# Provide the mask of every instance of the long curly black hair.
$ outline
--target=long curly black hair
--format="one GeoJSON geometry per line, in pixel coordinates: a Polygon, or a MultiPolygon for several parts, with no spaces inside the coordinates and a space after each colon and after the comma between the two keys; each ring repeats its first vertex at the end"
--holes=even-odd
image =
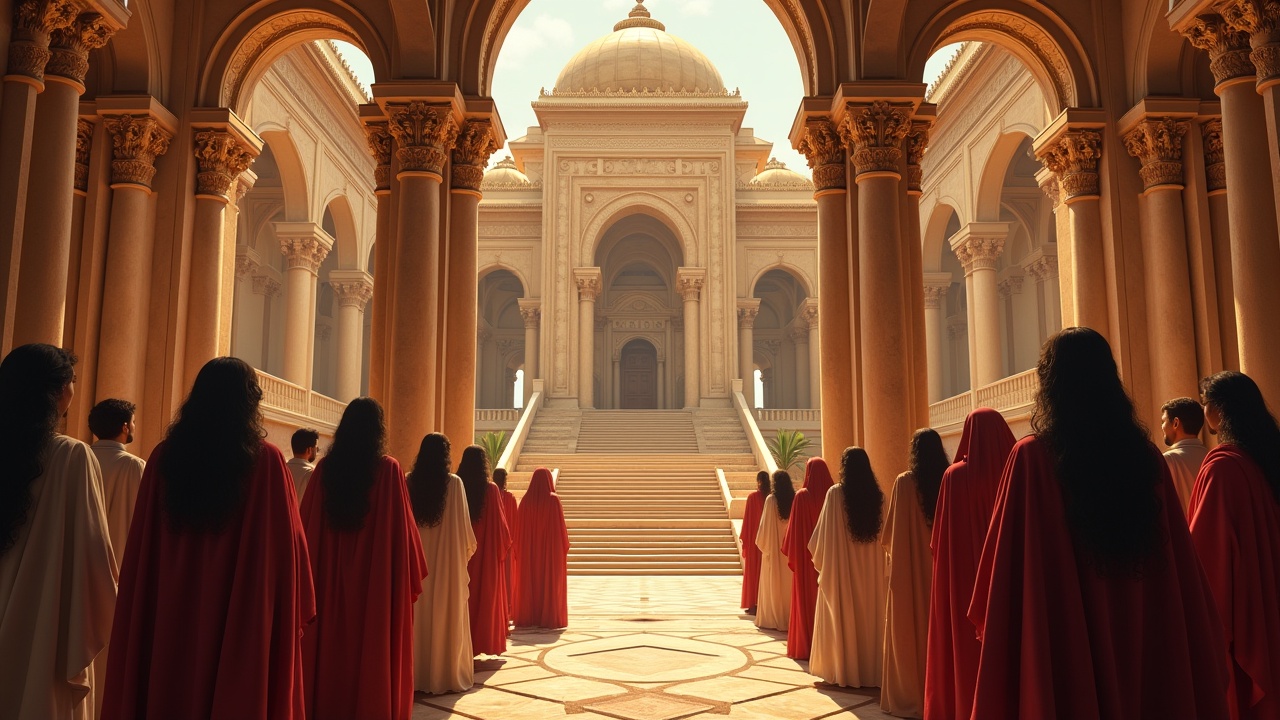
{"type": "Polygon", "coordinates": [[[938,496],[943,475],[951,464],[939,434],[931,428],[921,428],[914,433],[911,441],[909,455],[909,470],[914,476],[918,499],[928,526],[932,526],[936,510],[938,496]]]}
{"type": "Polygon", "coordinates": [[[479,521],[483,511],[486,499],[487,488],[489,484],[489,465],[486,452],[482,446],[473,444],[464,449],[456,474],[462,479],[466,492],[471,520],[473,524],[479,521]]]}
{"type": "Polygon", "coordinates": [[[265,433],[260,407],[262,392],[252,367],[239,358],[221,357],[209,361],[200,370],[186,399],[178,410],[165,438],[165,450],[159,461],[163,504],[168,521],[174,529],[198,531],[217,531],[225,528],[242,509],[251,472],[262,450],[265,433]]]}
{"type": "Polygon", "coordinates": [[[1074,541],[1085,561],[1103,575],[1138,575],[1160,545],[1162,458],[1148,439],[1148,432],[1136,415],[1134,405],[1123,385],[1108,342],[1093,329],[1076,327],[1063,330],[1044,344],[1037,368],[1039,383],[1032,420],[1033,433],[1046,444],[1052,456],[1066,507],[1066,518],[1074,541]]]}
{"type": "Polygon", "coordinates": [[[757,484],[757,491],[761,493],[762,496],[767,497],[771,490],[770,475],[766,470],[760,470],[757,474],[756,480],[757,484]]]}
{"type": "Polygon", "coordinates": [[[772,490],[776,500],[777,511],[780,519],[788,520],[796,493],[791,475],[785,470],[780,469],[775,471],[772,476],[772,490]]]}
{"type": "Polygon", "coordinates": [[[321,475],[325,493],[324,511],[332,528],[341,532],[361,529],[371,508],[370,497],[381,459],[385,455],[387,431],[382,407],[375,399],[361,396],[348,404],[335,431],[333,443],[322,462],[323,468],[321,475]]]}
{"type": "Polygon", "coordinates": [[[1280,502],[1280,425],[1271,413],[1257,384],[1248,376],[1240,372],[1226,371],[1203,379],[1199,385],[1203,403],[1218,410],[1221,420],[1217,433],[1220,441],[1238,446],[1260,466],[1275,498],[1280,502]]]}
{"type": "Polygon", "coordinates": [[[436,432],[424,436],[407,483],[415,521],[419,527],[434,527],[441,523],[446,505],[451,465],[450,453],[451,443],[444,434],[436,432]]]}
{"type": "Polygon", "coordinates": [[[33,500],[31,489],[34,481],[44,473],[44,456],[56,435],[60,416],[59,402],[67,385],[74,382],[77,357],[68,351],[47,344],[28,344],[13,349],[0,364],[0,406],[5,410],[0,415],[0,450],[3,454],[5,470],[0,475],[0,558],[15,545],[19,531],[25,524],[33,500]]]}
{"type": "Polygon", "coordinates": [[[840,474],[848,529],[855,542],[866,543],[874,542],[878,538],[883,522],[884,495],[873,472],[868,455],[862,448],[854,446],[846,448],[842,455],[840,474]]]}

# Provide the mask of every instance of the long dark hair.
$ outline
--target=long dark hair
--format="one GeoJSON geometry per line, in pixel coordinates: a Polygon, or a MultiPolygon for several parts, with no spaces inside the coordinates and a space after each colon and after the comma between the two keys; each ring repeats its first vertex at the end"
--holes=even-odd
{"type": "Polygon", "coordinates": [[[160,474],[163,484],[163,504],[168,520],[174,528],[201,531],[222,530],[241,509],[246,496],[249,477],[262,449],[265,435],[260,407],[262,392],[253,369],[245,361],[231,357],[220,357],[209,361],[200,370],[186,399],[178,410],[165,439],[165,451],[160,459],[160,474]]]}
{"type": "Polygon", "coordinates": [[[378,468],[386,449],[386,428],[383,409],[377,401],[368,397],[360,397],[348,404],[335,431],[333,443],[322,462],[323,468],[321,475],[325,493],[324,509],[330,525],[337,531],[361,529],[370,510],[370,494],[377,477],[378,468]]]}
{"type": "Polygon", "coordinates": [[[419,527],[433,527],[440,524],[445,509],[450,475],[450,441],[443,433],[429,433],[423,438],[407,483],[415,521],[419,527]]]}
{"type": "Polygon", "coordinates": [[[34,481],[44,473],[44,456],[55,437],[59,421],[59,402],[67,385],[75,380],[74,366],[78,360],[74,354],[52,345],[29,344],[13,349],[0,364],[0,446],[6,469],[0,476],[0,558],[15,544],[19,529],[24,526],[33,500],[31,489],[34,481]]]}
{"type": "Polygon", "coordinates": [[[914,433],[911,441],[909,455],[909,470],[914,477],[918,499],[927,523],[931,528],[934,519],[942,477],[950,463],[940,435],[931,428],[921,428],[914,433]]]}
{"type": "Polygon", "coordinates": [[[793,501],[796,493],[791,476],[786,470],[780,469],[772,474],[773,494],[775,496],[778,514],[781,519],[785,520],[789,519],[793,501]]]}
{"type": "Polygon", "coordinates": [[[882,526],[884,497],[873,471],[867,453],[862,448],[854,446],[844,449],[841,460],[841,483],[843,487],[843,498],[849,532],[856,542],[869,543],[877,539],[882,526]]]}
{"type": "Polygon", "coordinates": [[[1280,502],[1280,426],[1268,409],[1264,398],[1256,383],[1244,373],[1229,371],[1216,374],[1200,381],[1200,390],[1203,401],[1217,409],[1222,419],[1216,433],[1221,441],[1238,446],[1259,465],[1276,499],[1280,502]]]}
{"type": "Polygon", "coordinates": [[[1160,517],[1163,510],[1159,494],[1162,459],[1148,439],[1147,430],[1136,416],[1134,406],[1123,385],[1108,342],[1093,329],[1068,327],[1045,342],[1037,368],[1039,383],[1032,420],[1033,433],[1046,443],[1056,468],[1072,536],[1085,561],[1103,575],[1138,574],[1160,544],[1160,517]]]}
{"type": "Polygon", "coordinates": [[[479,521],[484,507],[489,479],[489,470],[487,454],[482,446],[473,444],[464,449],[456,474],[462,479],[466,492],[471,520],[473,524],[479,521]]]}
{"type": "Polygon", "coordinates": [[[762,496],[767,496],[770,492],[771,488],[769,472],[762,470],[757,473],[756,479],[757,485],[757,491],[761,493],[762,496]]]}

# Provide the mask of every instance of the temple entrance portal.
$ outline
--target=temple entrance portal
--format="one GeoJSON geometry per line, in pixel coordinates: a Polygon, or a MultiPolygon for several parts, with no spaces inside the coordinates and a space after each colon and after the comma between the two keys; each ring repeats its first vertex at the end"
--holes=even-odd
{"type": "Polygon", "coordinates": [[[657,378],[657,353],[653,345],[643,340],[631,340],[622,350],[620,358],[621,404],[622,409],[654,409],[658,407],[657,378]]]}

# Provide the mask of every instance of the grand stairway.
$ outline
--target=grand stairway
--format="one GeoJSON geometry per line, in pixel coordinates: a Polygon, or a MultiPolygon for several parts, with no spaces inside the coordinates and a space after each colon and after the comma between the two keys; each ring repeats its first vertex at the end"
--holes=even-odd
{"type": "Polygon", "coordinates": [[[560,468],[557,490],[564,506],[571,538],[569,573],[579,575],[735,575],[742,572],[737,547],[717,479],[716,467],[732,472],[754,471],[755,462],[740,426],[734,439],[731,427],[713,412],[710,422],[701,417],[695,427],[695,414],[707,411],[651,410],[570,410],[546,408],[538,413],[513,476],[513,490],[519,494],[536,467],[560,468]],[[712,453],[703,434],[708,426],[715,427],[712,453]]]}

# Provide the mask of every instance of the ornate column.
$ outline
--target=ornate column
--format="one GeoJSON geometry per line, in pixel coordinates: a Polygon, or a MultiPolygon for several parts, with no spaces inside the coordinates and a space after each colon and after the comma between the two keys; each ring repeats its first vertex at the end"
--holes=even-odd
{"type": "Polygon", "coordinates": [[[789,337],[793,342],[795,350],[795,372],[796,408],[805,408],[810,407],[809,364],[810,351],[808,341],[809,331],[807,323],[800,319],[797,323],[792,326],[789,332],[789,337]]]}
{"type": "Polygon", "coordinates": [[[1042,344],[1051,335],[1062,329],[1058,266],[1058,258],[1056,254],[1056,244],[1047,244],[1032,254],[1023,269],[1036,280],[1038,309],[1039,313],[1039,340],[1042,344]]]}
{"type": "MultiPolygon", "coordinates": [[[[1068,212],[1062,202],[1061,187],[1056,175],[1047,168],[1042,167],[1036,174],[1037,183],[1051,203],[1057,241],[1055,256],[1059,266],[1071,267],[1070,225],[1068,212]]],[[[1057,312],[1059,327],[1066,326],[1064,320],[1074,315],[1074,294],[1069,272],[1067,276],[1058,275],[1057,283],[1059,294],[1056,301],[1058,305],[1057,312]]]]}
{"type": "Polygon", "coordinates": [[[3,78],[3,89],[0,95],[0,330],[0,354],[6,354],[11,347],[15,323],[19,268],[21,259],[37,103],[37,97],[45,88],[45,69],[51,55],[49,47],[51,33],[72,25],[76,20],[79,8],[68,0],[20,0],[12,4],[14,15],[8,51],[7,71],[3,78]]]}
{"type": "Polygon", "coordinates": [[[369,394],[383,404],[385,412],[389,412],[389,400],[384,383],[390,309],[389,291],[391,275],[391,157],[394,142],[386,122],[379,117],[364,123],[369,150],[375,161],[374,183],[376,200],[376,224],[373,267],[369,270],[377,280],[373,285],[369,375],[369,394]]]}
{"type": "Polygon", "coordinates": [[[817,409],[821,407],[820,370],[819,323],[818,317],[819,309],[819,301],[815,298],[807,298],[801,315],[802,321],[808,332],[808,352],[809,368],[808,372],[809,386],[809,408],[817,409]]]}
{"type": "MultiPolygon", "coordinates": [[[[665,355],[659,355],[657,363],[657,409],[667,409],[666,398],[666,368],[665,355]]],[[[620,404],[619,402],[615,407],[620,404]]]]}
{"type": "Polygon", "coordinates": [[[1003,337],[1003,348],[1006,370],[1002,375],[1012,374],[1016,363],[1016,324],[1014,296],[1021,294],[1024,281],[1024,277],[1015,265],[998,276],[997,290],[1003,309],[1004,324],[1003,337]]]}
{"type": "Polygon", "coordinates": [[[1195,352],[1195,338],[1183,195],[1182,142],[1189,126],[1188,120],[1169,117],[1140,116],[1123,137],[1127,151],[1141,162],[1140,174],[1146,190],[1139,196],[1139,206],[1145,277],[1146,320],[1154,411],[1165,401],[1176,397],[1197,396],[1198,371],[1195,352]]]}
{"type": "Polygon", "coordinates": [[[1223,364],[1226,369],[1238,370],[1240,361],[1236,324],[1230,226],[1230,217],[1227,194],[1227,180],[1222,132],[1223,128],[1221,117],[1206,120],[1200,126],[1204,154],[1215,281],[1216,285],[1219,328],[1221,339],[1223,364]]]}
{"type": "MultiPolygon", "coordinates": [[[[463,124],[452,152],[449,223],[449,242],[447,256],[447,287],[443,320],[444,363],[440,414],[441,424],[447,436],[471,439],[475,437],[475,385],[476,381],[474,344],[464,341],[449,343],[449,338],[465,338],[477,324],[478,302],[477,254],[478,242],[478,207],[481,197],[480,187],[488,157],[499,147],[491,121],[471,119],[463,124]]],[[[531,389],[526,366],[525,399],[531,389]]]]}
{"type": "MultiPolygon", "coordinates": [[[[71,227],[66,281],[67,295],[64,310],[64,345],[77,346],[76,327],[79,300],[81,261],[83,251],[84,219],[88,189],[93,137],[96,125],[96,116],[86,116],[82,114],[77,120],[74,184],[72,200],[71,227]]],[[[89,358],[81,358],[88,368],[89,358]]]]}
{"type": "Polygon", "coordinates": [[[1064,315],[1064,321],[1072,325],[1089,327],[1108,337],[1110,333],[1105,255],[1103,245],[1098,168],[1098,162],[1101,156],[1101,133],[1096,129],[1061,122],[1036,141],[1036,155],[1057,178],[1068,217],[1069,234],[1064,241],[1070,246],[1071,314],[1069,321],[1064,315]]]}
{"type": "Polygon", "coordinates": [[[112,141],[111,183],[112,199],[103,288],[104,303],[101,322],[96,393],[99,398],[115,397],[137,402],[141,401],[144,384],[144,354],[148,336],[147,330],[154,223],[151,183],[155,173],[154,160],[168,150],[173,134],[154,116],[125,114],[104,117],[104,125],[112,141]]]}
{"type": "Polygon", "coordinates": [[[942,331],[944,320],[944,311],[945,297],[951,285],[951,277],[949,273],[931,273],[926,276],[923,288],[924,306],[924,323],[928,346],[927,364],[929,381],[929,402],[934,403],[945,399],[943,368],[943,346],[942,331]]]}
{"type": "Polygon", "coordinates": [[[1248,36],[1251,48],[1248,57],[1256,73],[1255,91],[1261,97],[1265,115],[1265,131],[1268,142],[1273,186],[1280,187],[1280,101],[1280,0],[1229,0],[1221,5],[1221,13],[1230,28],[1248,36]]]}
{"type": "Polygon", "coordinates": [[[492,331],[482,326],[477,328],[477,398],[478,405],[482,407],[490,407],[492,403],[490,399],[492,380],[492,368],[488,367],[488,358],[483,350],[492,336],[492,331]]]}
{"type": "Polygon", "coordinates": [[[751,298],[737,300],[737,309],[739,325],[739,349],[740,375],[743,381],[743,395],[749,408],[755,408],[754,361],[754,349],[753,328],[761,303],[760,298],[751,298]]]}
{"type": "MultiPolygon", "coordinates": [[[[396,141],[399,186],[395,273],[388,348],[395,348],[395,357],[404,359],[399,363],[392,358],[387,385],[393,406],[390,443],[393,456],[405,459],[414,457],[423,435],[438,428],[435,422],[438,391],[436,386],[438,349],[441,330],[437,323],[441,300],[438,287],[441,254],[440,189],[442,173],[458,131],[452,107],[415,101],[404,104],[388,103],[389,129],[396,141]]],[[[455,442],[467,443],[471,438],[458,438],[455,442]]]]}
{"type": "Polygon", "coordinates": [[[252,275],[252,291],[254,295],[261,297],[260,306],[262,315],[260,344],[261,350],[261,367],[268,368],[273,361],[271,351],[272,340],[276,335],[272,327],[272,304],[274,299],[280,295],[283,286],[280,281],[268,273],[266,269],[259,267],[257,272],[252,275]]]}
{"type": "Polygon", "coordinates": [[[225,213],[232,187],[239,175],[247,169],[260,150],[260,145],[250,142],[250,133],[237,122],[227,122],[216,128],[194,128],[194,150],[198,168],[190,256],[190,270],[187,276],[188,300],[186,334],[184,386],[189,386],[205,362],[220,355],[222,303],[232,301],[222,296],[223,281],[222,274],[225,213]]]}
{"type": "Polygon", "coordinates": [[[685,385],[685,395],[684,404],[685,408],[700,407],[701,360],[702,350],[700,339],[700,293],[706,278],[706,268],[680,267],[677,272],[677,283],[683,302],[685,385]]]}
{"type": "MultiPolygon", "coordinates": [[[[540,377],[539,339],[540,299],[520,298],[518,304],[525,328],[524,400],[526,408],[532,394],[532,380],[540,377]]],[[[615,387],[617,373],[615,364],[615,387]]]]}
{"type": "Polygon", "coordinates": [[[858,189],[858,224],[859,336],[870,341],[860,343],[863,417],[867,420],[862,431],[865,446],[882,486],[887,489],[902,468],[913,426],[911,400],[914,381],[910,374],[910,358],[915,344],[906,332],[909,308],[904,308],[901,299],[907,296],[903,283],[903,238],[899,200],[901,145],[911,127],[912,105],[876,100],[868,104],[848,104],[840,132],[852,157],[858,189]]]}
{"type": "Polygon", "coordinates": [[[996,264],[1003,250],[1008,234],[1008,223],[982,223],[974,222],[961,229],[951,240],[951,247],[964,269],[969,284],[972,331],[969,335],[970,355],[975,361],[975,367],[970,370],[974,388],[1000,381],[1004,377],[1001,348],[1000,313],[996,264]]]}
{"type": "Polygon", "coordinates": [[[83,93],[89,51],[104,46],[116,30],[99,13],[81,13],[69,26],[53,31],[50,37],[50,56],[45,68],[45,87],[37,102],[31,139],[32,145],[27,187],[17,301],[23,311],[16,315],[13,340],[15,345],[31,342],[62,343],[67,291],[67,270],[70,259],[75,156],[80,97],[83,93]]]}
{"type": "Polygon", "coordinates": [[[907,166],[905,218],[906,239],[904,271],[904,285],[911,310],[907,327],[912,343],[911,362],[913,386],[913,426],[926,428],[929,424],[929,401],[928,346],[925,323],[918,321],[925,316],[924,288],[920,280],[924,277],[920,203],[922,192],[922,160],[927,147],[936,107],[932,105],[921,105],[904,141],[907,166]]]}
{"type": "Polygon", "coordinates": [[[318,224],[310,222],[276,222],[274,228],[287,264],[285,280],[284,366],[283,379],[307,389],[312,389],[314,346],[314,333],[318,276],[319,269],[333,246],[333,240],[318,224]]]}
{"type": "Polygon", "coordinates": [[[602,291],[601,269],[597,267],[575,268],[573,272],[579,295],[578,367],[579,371],[578,384],[579,407],[585,409],[594,408],[593,388],[594,372],[594,351],[595,329],[594,306],[602,291]]]}
{"type": "Polygon", "coordinates": [[[1192,45],[1208,51],[1222,110],[1222,134],[1227,185],[1237,190],[1227,194],[1230,234],[1232,278],[1240,369],[1255,379],[1266,397],[1280,397],[1280,315],[1275,309],[1280,306],[1280,236],[1277,232],[1276,201],[1271,162],[1258,143],[1276,128],[1268,125],[1264,104],[1255,90],[1255,68],[1250,59],[1248,36],[1231,28],[1220,14],[1198,15],[1184,31],[1192,45]]]}
{"type": "Polygon", "coordinates": [[[339,303],[337,326],[336,399],[345,403],[360,396],[361,382],[361,367],[363,355],[363,329],[365,308],[372,295],[374,286],[373,277],[363,270],[334,270],[329,273],[329,282],[339,303]]]}
{"type": "MultiPolygon", "coordinates": [[[[856,443],[860,408],[855,402],[860,360],[855,353],[854,299],[852,295],[852,263],[847,215],[848,203],[846,151],[834,123],[826,117],[814,117],[805,121],[797,146],[812,169],[818,218],[819,284],[820,288],[818,321],[821,346],[820,364],[822,456],[838,458],[845,448],[856,443]]],[[[744,379],[744,390],[749,386],[754,392],[754,379],[748,375],[744,379]]]]}

